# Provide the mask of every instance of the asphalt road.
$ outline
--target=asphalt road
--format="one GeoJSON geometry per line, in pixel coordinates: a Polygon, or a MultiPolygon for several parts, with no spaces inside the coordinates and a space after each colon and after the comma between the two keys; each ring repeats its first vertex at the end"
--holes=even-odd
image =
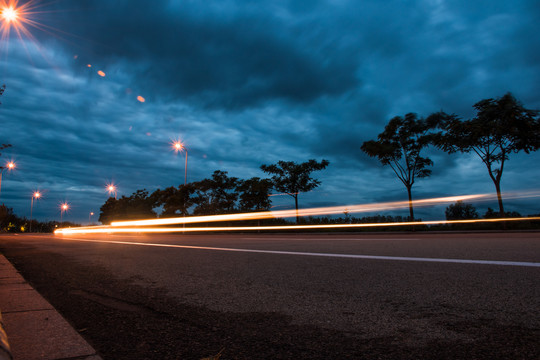
{"type": "Polygon", "coordinates": [[[216,235],[76,235],[68,236],[0,235],[0,250],[23,274],[81,333],[105,359],[197,359],[216,354],[223,349],[221,359],[416,359],[421,358],[474,359],[540,359],[540,233],[529,233],[397,234],[238,234],[216,235]]]}

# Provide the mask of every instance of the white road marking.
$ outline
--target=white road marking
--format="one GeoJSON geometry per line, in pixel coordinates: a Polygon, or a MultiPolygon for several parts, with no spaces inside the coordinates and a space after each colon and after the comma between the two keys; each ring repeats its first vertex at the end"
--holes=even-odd
{"type": "Polygon", "coordinates": [[[251,237],[238,237],[239,240],[276,240],[297,241],[295,240],[304,241],[419,241],[419,238],[316,238],[307,238],[285,237],[273,237],[265,238],[257,237],[259,238],[251,237]]]}
{"type": "Polygon", "coordinates": [[[406,257],[392,256],[365,255],[347,254],[321,253],[268,250],[228,248],[210,247],[152,243],[147,243],[120,241],[89,239],[67,238],[66,239],[85,242],[91,242],[130,245],[175,248],[192,249],[221,251],[255,253],[287,255],[328,257],[340,258],[361,259],[401,261],[429,262],[446,263],[473,264],[490,265],[511,266],[534,267],[540,267],[540,262],[526,262],[508,261],[486,260],[455,259],[435,258],[406,257]]]}

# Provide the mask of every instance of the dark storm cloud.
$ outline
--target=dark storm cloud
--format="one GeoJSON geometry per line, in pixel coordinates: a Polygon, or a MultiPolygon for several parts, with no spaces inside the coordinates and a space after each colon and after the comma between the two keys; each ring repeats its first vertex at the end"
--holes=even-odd
{"type": "Polygon", "coordinates": [[[75,7],[85,10],[70,12],[65,20],[71,31],[82,39],[90,39],[78,53],[80,61],[99,65],[105,69],[120,59],[137,75],[135,82],[147,89],[152,89],[153,95],[171,99],[187,99],[200,106],[237,109],[279,99],[300,103],[312,101],[324,95],[339,95],[359,84],[354,72],[359,54],[357,45],[346,41],[347,34],[332,33],[333,21],[320,21],[303,13],[292,13],[285,7],[279,10],[288,13],[282,16],[277,12],[267,12],[275,6],[271,3],[259,2],[242,3],[222,2],[182,2],[175,6],[165,2],[155,2],[150,5],[147,1],[132,0],[128,2],[112,1],[77,2],[75,7]]]}

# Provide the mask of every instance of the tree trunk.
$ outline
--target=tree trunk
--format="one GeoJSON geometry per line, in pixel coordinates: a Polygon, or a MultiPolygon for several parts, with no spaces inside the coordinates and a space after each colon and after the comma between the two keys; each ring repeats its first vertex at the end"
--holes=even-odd
{"type": "Polygon", "coordinates": [[[409,204],[410,220],[408,221],[414,221],[414,215],[412,201],[412,194],[411,187],[407,187],[408,197],[409,204]]]}
{"type": "MultiPolygon", "coordinates": [[[[412,201],[412,194],[411,187],[407,186],[408,198],[409,204],[410,220],[408,221],[413,222],[414,220],[414,215],[412,201]]],[[[413,224],[410,229],[414,232],[415,231],[415,227],[413,224]]]]}
{"type": "Polygon", "coordinates": [[[296,217],[296,224],[299,224],[299,220],[298,205],[298,195],[295,195],[294,197],[295,201],[296,217]]]}
{"type": "MultiPolygon", "coordinates": [[[[496,180],[494,180],[494,182],[496,189],[499,207],[499,215],[502,219],[506,217],[504,210],[501,192],[500,185],[500,178],[496,180]]],[[[507,230],[507,222],[503,220],[502,224],[502,228],[503,230],[507,230]]]]}
{"type": "Polygon", "coordinates": [[[505,215],[502,198],[500,186],[500,180],[494,180],[494,182],[496,189],[499,207],[499,213],[501,218],[504,218],[505,216],[505,215]]]}

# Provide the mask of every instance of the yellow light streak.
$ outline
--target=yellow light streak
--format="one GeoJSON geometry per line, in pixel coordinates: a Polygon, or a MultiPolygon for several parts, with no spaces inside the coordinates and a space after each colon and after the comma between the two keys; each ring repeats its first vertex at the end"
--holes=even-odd
{"type": "MultiPolygon", "coordinates": [[[[284,210],[221,215],[199,216],[169,218],[128,221],[119,221],[110,223],[112,227],[127,226],[146,226],[167,225],[206,222],[232,221],[295,217],[296,210],[292,210],[284,210]]],[[[298,216],[317,216],[324,215],[341,214],[345,212],[350,213],[371,212],[400,209],[409,206],[408,201],[399,201],[374,204],[354,205],[300,209],[298,211],[298,216]]],[[[477,199],[493,199],[495,195],[487,194],[478,194],[476,195],[467,195],[426,199],[413,201],[413,206],[430,206],[467,200],[477,199]]]]}
{"type": "MultiPolygon", "coordinates": [[[[296,210],[283,210],[248,213],[185,217],[114,222],[108,226],[96,226],[65,229],[54,231],[59,234],[78,233],[127,233],[131,232],[146,233],[187,232],[222,231],[284,230],[364,228],[371,227],[425,225],[449,224],[484,223],[507,221],[523,221],[540,220],[536,217],[485,219],[458,220],[448,221],[444,220],[428,221],[384,223],[348,224],[304,225],[237,227],[167,227],[157,228],[152,226],[182,224],[190,223],[251,220],[292,217],[296,216],[296,210]]],[[[298,210],[301,216],[326,215],[343,213],[383,211],[404,208],[409,206],[408,201],[398,201],[372,204],[325,207],[298,210]]],[[[414,206],[430,206],[467,200],[485,201],[497,199],[495,194],[475,194],[425,199],[413,201],[414,206]]],[[[536,191],[504,193],[506,199],[515,199],[540,197],[540,193],[536,191]]]]}
{"type": "Polygon", "coordinates": [[[540,220],[540,217],[523,217],[521,218],[505,218],[483,219],[461,220],[444,220],[424,221],[406,222],[384,223],[346,224],[306,225],[268,226],[238,227],[176,227],[172,228],[162,227],[122,227],[102,226],[73,228],[61,229],[55,230],[55,234],[61,235],[107,233],[105,234],[122,233],[161,233],[184,232],[206,232],[247,231],[251,231],[296,230],[325,229],[346,229],[357,228],[380,227],[412,226],[429,225],[456,224],[486,223],[503,222],[534,221],[540,220]]]}

